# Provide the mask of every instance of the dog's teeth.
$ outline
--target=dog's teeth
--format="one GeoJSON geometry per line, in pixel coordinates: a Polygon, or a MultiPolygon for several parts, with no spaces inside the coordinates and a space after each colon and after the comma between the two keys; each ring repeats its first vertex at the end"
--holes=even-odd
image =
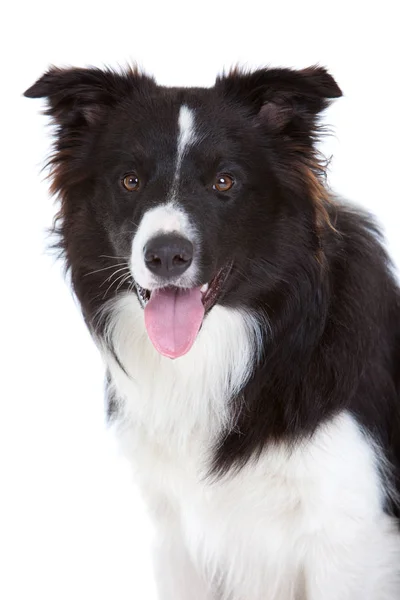
{"type": "Polygon", "coordinates": [[[209,285],[208,283],[204,284],[200,289],[200,290],[202,293],[206,293],[208,289],[209,285]]]}

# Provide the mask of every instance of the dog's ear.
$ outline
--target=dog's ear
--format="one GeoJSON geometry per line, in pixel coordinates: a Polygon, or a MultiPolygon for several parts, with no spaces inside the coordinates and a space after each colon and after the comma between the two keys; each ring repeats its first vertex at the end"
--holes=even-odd
{"type": "Polygon", "coordinates": [[[48,108],[47,112],[61,128],[70,128],[95,125],[104,119],[108,109],[113,106],[127,94],[131,93],[137,85],[139,79],[151,80],[140,75],[135,70],[130,70],[123,74],[117,73],[110,70],[103,70],[95,68],[61,68],[51,67],[43,76],[23,94],[28,98],[47,98],[48,108]]]}
{"type": "Polygon", "coordinates": [[[234,99],[243,104],[247,105],[258,121],[269,127],[271,131],[296,134],[296,130],[312,130],[315,124],[317,115],[328,105],[330,99],[338,98],[343,94],[333,78],[323,67],[314,66],[302,70],[280,69],[261,69],[251,73],[246,73],[235,70],[228,74],[217,79],[216,87],[221,89],[226,99],[234,99]]]}
{"type": "Polygon", "coordinates": [[[85,179],[87,174],[85,160],[90,154],[91,135],[106,122],[109,111],[119,103],[154,84],[153,80],[130,68],[122,73],[94,68],[61,68],[52,67],[31,87],[25,92],[25,96],[31,98],[47,98],[47,114],[51,116],[57,127],[52,153],[47,164],[50,168],[50,174],[52,182],[51,189],[53,193],[64,193],[67,188],[85,179]]]}

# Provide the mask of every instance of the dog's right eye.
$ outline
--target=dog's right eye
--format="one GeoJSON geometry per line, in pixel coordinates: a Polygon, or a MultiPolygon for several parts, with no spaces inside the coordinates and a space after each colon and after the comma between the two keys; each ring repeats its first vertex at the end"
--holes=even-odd
{"type": "Polygon", "coordinates": [[[132,173],[125,176],[122,181],[122,184],[126,190],[131,191],[136,191],[139,189],[140,185],[140,181],[138,177],[135,173],[132,173]]]}

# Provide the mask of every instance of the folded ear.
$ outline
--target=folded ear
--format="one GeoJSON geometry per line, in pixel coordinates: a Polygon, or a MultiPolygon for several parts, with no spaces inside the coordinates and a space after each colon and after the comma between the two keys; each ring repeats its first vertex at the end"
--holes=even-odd
{"type": "Polygon", "coordinates": [[[147,87],[155,85],[153,80],[129,68],[123,73],[93,68],[61,68],[52,67],[31,87],[25,92],[25,96],[31,98],[46,98],[48,107],[46,113],[52,117],[57,127],[52,153],[47,164],[50,168],[50,174],[52,182],[51,191],[63,195],[68,188],[78,182],[83,181],[87,174],[85,159],[90,153],[90,141],[96,126],[102,125],[106,120],[110,109],[122,101],[147,87]]]}
{"type": "Polygon", "coordinates": [[[103,70],[95,68],[61,68],[51,67],[43,76],[23,94],[28,98],[47,98],[48,104],[47,113],[62,127],[72,127],[96,124],[103,119],[109,107],[113,106],[125,95],[132,92],[137,85],[139,79],[145,79],[150,82],[149,78],[142,76],[132,69],[123,74],[117,73],[110,70],[103,70]]]}
{"type": "Polygon", "coordinates": [[[290,125],[294,126],[292,133],[296,132],[296,126],[301,129],[307,128],[312,129],[318,115],[328,104],[330,99],[341,97],[342,92],[333,78],[323,67],[313,66],[302,70],[280,69],[261,69],[251,73],[244,73],[236,70],[227,75],[217,79],[216,86],[222,89],[225,96],[236,100],[247,105],[256,116],[272,130],[281,131],[290,125]]]}

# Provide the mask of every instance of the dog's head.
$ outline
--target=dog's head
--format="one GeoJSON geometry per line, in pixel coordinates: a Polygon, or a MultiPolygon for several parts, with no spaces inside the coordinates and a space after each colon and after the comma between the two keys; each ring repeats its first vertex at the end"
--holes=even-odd
{"type": "Polygon", "coordinates": [[[318,163],[314,147],[318,114],[326,107],[328,100],[342,95],[336,83],[323,68],[313,67],[304,70],[264,69],[249,73],[234,71],[218,78],[212,89],[162,87],[134,69],[121,73],[96,69],[51,69],[24,93],[30,98],[47,97],[48,112],[57,127],[55,150],[50,162],[54,191],[60,195],[61,203],[57,228],[74,287],[89,324],[99,307],[117,294],[131,292],[143,306],[148,333],[156,348],[166,356],[177,357],[190,350],[206,313],[217,303],[251,306],[290,276],[304,255],[318,263],[320,248],[319,234],[326,216],[318,163]]]}

